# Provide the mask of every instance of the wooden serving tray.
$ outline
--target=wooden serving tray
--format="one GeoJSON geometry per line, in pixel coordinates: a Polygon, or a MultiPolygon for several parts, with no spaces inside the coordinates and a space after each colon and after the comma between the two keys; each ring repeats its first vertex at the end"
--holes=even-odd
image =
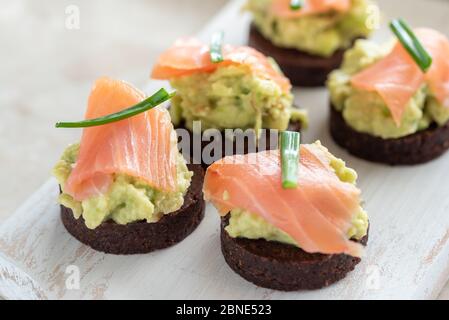
{"type": "MultiPolygon", "coordinates": [[[[113,256],[96,252],[81,244],[67,233],[60,220],[57,201],[58,187],[55,180],[50,179],[7,221],[0,226],[0,295],[5,298],[36,299],[285,299],[369,299],[410,298],[427,299],[436,298],[449,277],[449,154],[427,165],[394,168],[365,162],[350,156],[331,141],[328,132],[328,97],[325,89],[297,89],[296,102],[310,111],[311,125],[304,138],[307,143],[320,139],[331,150],[359,172],[359,182],[371,221],[371,238],[363,261],[353,273],[337,284],[322,290],[307,292],[283,293],[256,287],[242,279],[230,270],[220,253],[218,214],[208,205],[205,219],[196,231],[183,242],[171,248],[147,255],[129,256],[113,256]],[[79,274],[79,287],[75,278],[79,274]]],[[[446,20],[449,15],[449,4],[444,1],[408,0],[405,12],[401,1],[385,1],[379,1],[386,15],[384,22],[394,17],[402,16],[415,25],[428,25],[449,34],[449,27],[446,20]]],[[[215,30],[225,30],[227,41],[236,44],[246,43],[249,17],[240,13],[242,1],[238,0],[229,3],[210,23],[199,36],[207,40],[215,30]]],[[[379,40],[386,39],[390,33],[384,27],[374,36],[379,40]]]]}

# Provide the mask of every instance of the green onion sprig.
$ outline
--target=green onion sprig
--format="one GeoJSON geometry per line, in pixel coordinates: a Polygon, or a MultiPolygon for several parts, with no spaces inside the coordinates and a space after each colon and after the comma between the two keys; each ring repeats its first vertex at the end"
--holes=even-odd
{"type": "Polygon", "coordinates": [[[217,32],[213,34],[210,46],[210,53],[211,61],[214,63],[219,63],[224,61],[224,57],[222,51],[224,37],[224,33],[222,30],[221,32],[217,32]]]}
{"type": "Polygon", "coordinates": [[[390,27],[393,32],[397,37],[401,43],[417,64],[421,69],[424,72],[428,71],[432,64],[432,58],[423,46],[415,34],[411,29],[406,22],[401,19],[395,19],[390,23],[390,27]]]}
{"type": "Polygon", "coordinates": [[[119,112],[98,118],[92,119],[76,122],[62,122],[56,123],[56,128],[81,128],[98,126],[126,119],[147,111],[155,107],[172,98],[176,93],[169,93],[164,89],[162,88],[153,95],[132,107],[126,109],[119,112]]]}
{"type": "Polygon", "coordinates": [[[281,155],[282,177],[282,187],[285,189],[292,189],[297,188],[298,184],[299,165],[300,157],[300,149],[301,137],[299,132],[285,131],[281,133],[281,155]]]}
{"type": "Polygon", "coordinates": [[[290,9],[294,11],[299,10],[302,8],[303,8],[304,4],[304,0],[291,0],[290,3],[290,9]]]}

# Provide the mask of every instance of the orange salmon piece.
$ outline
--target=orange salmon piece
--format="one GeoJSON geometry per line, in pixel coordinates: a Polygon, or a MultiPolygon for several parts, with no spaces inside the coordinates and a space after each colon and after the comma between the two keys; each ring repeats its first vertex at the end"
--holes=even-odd
{"type": "Polygon", "coordinates": [[[447,37],[439,32],[428,28],[421,28],[416,30],[416,33],[429,53],[433,57],[433,62],[431,67],[426,74],[426,80],[432,93],[443,106],[449,108],[449,41],[447,37]]]}
{"type": "Polygon", "coordinates": [[[349,240],[347,236],[353,216],[359,208],[360,200],[360,191],[353,184],[342,182],[329,165],[329,160],[322,149],[314,145],[301,145],[301,160],[299,172],[299,187],[295,189],[283,189],[281,182],[281,168],[279,151],[267,151],[254,154],[230,156],[218,161],[208,168],[205,179],[204,188],[205,199],[211,201],[219,211],[221,215],[225,215],[234,208],[243,209],[258,215],[274,226],[290,235],[304,251],[311,253],[336,254],[343,253],[358,257],[362,255],[363,249],[361,245],[349,240]]]}
{"type": "MultiPolygon", "coordinates": [[[[65,185],[65,192],[72,196],[78,201],[106,193],[113,181],[115,174],[126,174],[141,179],[157,189],[169,192],[176,190],[176,153],[177,149],[172,147],[171,139],[174,131],[168,112],[165,108],[159,107],[127,119],[100,126],[84,129],[80,145],[80,152],[76,163],[65,185]]],[[[85,119],[91,119],[115,113],[141,102],[145,98],[144,94],[127,83],[107,78],[101,78],[96,81],[89,98],[85,119]]]]}
{"type": "Polygon", "coordinates": [[[351,0],[305,0],[304,5],[301,9],[297,10],[292,10],[290,7],[290,0],[273,0],[272,2],[271,11],[273,15],[286,18],[296,18],[309,15],[326,13],[334,11],[337,12],[344,13],[350,10],[351,6],[351,0]]]}
{"type": "Polygon", "coordinates": [[[228,45],[223,46],[223,51],[224,61],[220,63],[212,63],[210,56],[209,46],[196,39],[180,39],[173,46],[160,55],[151,73],[151,78],[161,80],[168,80],[179,77],[191,75],[197,73],[211,73],[222,67],[234,64],[237,65],[245,65],[249,67],[249,71],[260,77],[273,80],[282,88],[284,92],[289,92],[291,89],[290,81],[273,67],[266,56],[254,49],[249,47],[236,47],[228,45]]]}
{"type": "Polygon", "coordinates": [[[449,107],[449,58],[449,40],[443,35],[435,30],[422,28],[414,30],[417,36],[431,56],[433,60],[431,68],[425,74],[419,67],[402,45],[398,42],[391,53],[376,63],[357,74],[352,77],[351,82],[352,86],[358,89],[377,92],[385,102],[390,111],[397,126],[400,126],[404,112],[409,101],[414,96],[421,86],[427,83],[431,91],[443,106],[449,107]]]}

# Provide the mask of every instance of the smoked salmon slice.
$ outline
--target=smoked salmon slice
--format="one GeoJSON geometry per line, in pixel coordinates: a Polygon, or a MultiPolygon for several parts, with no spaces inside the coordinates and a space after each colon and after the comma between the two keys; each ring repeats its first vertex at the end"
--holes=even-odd
{"type": "Polygon", "coordinates": [[[295,18],[315,14],[327,13],[332,11],[339,12],[343,13],[348,11],[351,7],[351,0],[305,0],[302,8],[298,10],[292,10],[290,7],[291,0],[273,0],[272,2],[271,11],[273,15],[281,17],[290,18],[295,18]]]}
{"type": "Polygon", "coordinates": [[[387,105],[397,126],[400,126],[405,107],[410,100],[416,93],[422,85],[424,80],[424,75],[418,66],[402,45],[398,43],[390,54],[377,63],[352,77],[351,83],[355,88],[368,91],[375,91],[380,95],[387,105]]]}
{"type": "MultiPolygon", "coordinates": [[[[74,197],[78,202],[94,196],[103,194],[107,191],[114,179],[114,174],[126,174],[143,180],[156,189],[167,191],[176,191],[176,136],[173,144],[173,137],[174,131],[168,111],[162,107],[158,107],[149,111],[121,121],[99,126],[84,129],[81,141],[78,159],[64,187],[64,191],[74,197]]],[[[96,81],[89,98],[85,119],[90,119],[108,115],[123,110],[144,100],[145,95],[126,82],[105,78],[101,78],[96,81]]]]}
{"type": "Polygon", "coordinates": [[[447,57],[449,56],[449,41],[445,36],[434,30],[430,29],[418,29],[414,31],[423,45],[432,57],[433,61],[432,65],[426,74],[421,70],[399,41],[391,53],[376,63],[357,74],[352,77],[351,82],[352,86],[358,89],[377,92],[385,102],[390,111],[397,126],[400,126],[401,122],[406,106],[422,85],[427,83],[431,91],[444,106],[449,107],[449,62],[447,57]]]}
{"type": "Polygon", "coordinates": [[[244,65],[248,66],[248,70],[261,77],[273,80],[286,92],[290,92],[291,86],[290,81],[277,70],[273,67],[268,58],[261,53],[254,49],[246,46],[236,47],[229,45],[223,46],[223,51],[224,61],[220,63],[215,63],[211,62],[209,45],[201,43],[198,39],[189,38],[176,41],[173,46],[160,55],[152,71],[151,78],[161,80],[168,80],[197,73],[212,73],[218,68],[234,64],[237,65],[244,65]]]}
{"type": "Polygon", "coordinates": [[[323,148],[317,145],[302,145],[300,151],[301,157],[299,173],[299,187],[295,189],[283,189],[281,182],[281,167],[279,151],[267,151],[245,155],[237,155],[224,158],[208,168],[205,178],[204,191],[205,199],[211,201],[219,211],[221,215],[225,215],[234,208],[243,209],[258,215],[274,226],[290,235],[304,251],[311,253],[336,254],[343,253],[359,257],[363,251],[362,246],[348,239],[347,232],[351,226],[352,218],[359,208],[360,202],[360,191],[353,184],[342,182],[330,166],[328,156],[323,148]]]}
{"type": "Polygon", "coordinates": [[[425,47],[433,58],[433,62],[431,67],[426,74],[426,80],[432,93],[443,106],[449,108],[449,41],[446,36],[434,30],[426,28],[419,28],[416,32],[425,47]]]}

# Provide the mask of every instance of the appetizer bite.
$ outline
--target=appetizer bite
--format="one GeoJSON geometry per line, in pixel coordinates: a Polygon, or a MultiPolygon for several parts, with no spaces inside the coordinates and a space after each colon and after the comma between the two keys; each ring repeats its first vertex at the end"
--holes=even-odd
{"type": "Polygon", "coordinates": [[[203,190],[206,199],[212,202],[222,216],[221,233],[221,242],[222,252],[227,263],[234,271],[247,280],[259,286],[286,291],[317,289],[328,286],[345,277],[361,260],[364,245],[368,244],[368,215],[361,207],[360,191],[356,186],[356,172],[346,166],[342,160],[336,158],[318,142],[300,147],[291,132],[281,133],[281,151],[274,150],[244,155],[228,156],[207,168],[203,190]]]}
{"type": "Polygon", "coordinates": [[[331,108],[330,131],[335,141],[354,155],[367,160],[394,165],[411,165],[427,162],[443,154],[449,147],[449,42],[446,36],[434,30],[422,28],[412,31],[404,21],[396,20],[390,25],[400,40],[383,45],[364,40],[357,41],[354,47],[347,52],[341,69],[335,71],[329,76],[328,85],[331,96],[331,108]]]}
{"type": "Polygon", "coordinates": [[[156,106],[172,97],[162,89],[149,98],[128,83],[101,77],[95,84],[90,95],[86,115],[86,120],[78,123],[59,123],[56,127],[85,127],[80,143],[69,146],[52,172],[59,182],[61,193],[59,197],[62,221],[68,232],[80,241],[98,251],[115,254],[132,254],[145,253],[171,246],[181,241],[197,227],[204,215],[204,201],[202,195],[203,169],[198,165],[187,165],[177,148],[177,138],[168,112],[165,108],[156,106]]]}
{"type": "Polygon", "coordinates": [[[369,0],[248,0],[245,9],[253,15],[253,22],[250,29],[249,44],[266,55],[274,58],[293,85],[311,87],[324,85],[329,73],[340,66],[345,48],[349,48],[355,39],[369,36],[375,27],[374,23],[369,24],[369,15],[378,12],[378,8],[369,0]]]}
{"type": "MultiPolygon", "coordinates": [[[[177,94],[171,101],[170,113],[176,128],[187,128],[191,135],[204,133],[212,129],[216,129],[220,135],[222,150],[213,155],[211,161],[205,161],[202,156],[203,164],[208,165],[229,153],[229,149],[225,148],[226,137],[225,132],[229,130],[252,132],[255,138],[260,138],[263,129],[282,131],[288,129],[298,131],[307,125],[307,115],[304,111],[294,107],[290,82],[281,72],[274,61],[255,50],[248,47],[237,47],[229,45],[222,45],[222,36],[215,35],[211,45],[205,44],[195,39],[186,39],[178,41],[160,56],[152,71],[152,78],[162,80],[169,80],[172,87],[176,89],[177,94]]],[[[233,146],[231,144],[231,154],[248,152],[249,141],[245,141],[243,149],[239,151],[236,145],[238,141],[234,137],[233,146]]],[[[211,143],[207,137],[201,140],[202,151],[211,143]]]]}

